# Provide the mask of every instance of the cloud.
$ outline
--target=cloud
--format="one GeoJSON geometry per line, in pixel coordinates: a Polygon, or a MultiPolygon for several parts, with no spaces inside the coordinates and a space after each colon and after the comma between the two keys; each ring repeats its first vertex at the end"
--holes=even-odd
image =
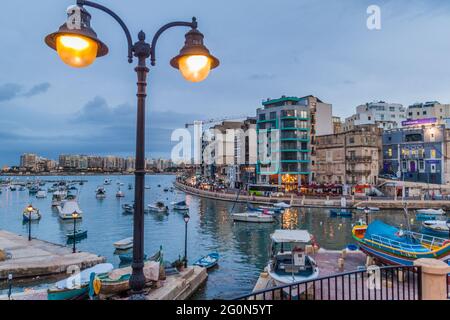
{"type": "Polygon", "coordinates": [[[23,92],[23,86],[19,84],[15,83],[7,83],[0,86],[0,102],[10,101],[18,98],[23,97],[29,98],[43,93],[47,92],[51,85],[47,82],[41,83],[34,86],[24,93],[23,92]]]}
{"type": "Polygon", "coordinates": [[[13,100],[14,99],[18,96],[22,89],[22,86],[19,85],[14,83],[5,83],[7,84],[0,85],[0,102],[13,100]]]}
{"type": "Polygon", "coordinates": [[[50,83],[46,82],[42,83],[41,83],[34,86],[27,92],[23,94],[23,96],[28,98],[33,96],[41,94],[47,92],[51,86],[50,83]]]}

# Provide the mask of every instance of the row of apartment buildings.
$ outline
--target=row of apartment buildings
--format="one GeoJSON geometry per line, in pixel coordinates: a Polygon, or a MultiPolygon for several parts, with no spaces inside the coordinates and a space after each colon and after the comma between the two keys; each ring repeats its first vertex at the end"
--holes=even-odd
{"type": "MultiPolygon", "coordinates": [[[[44,158],[32,153],[27,153],[20,156],[20,164],[17,169],[20,171],[25,171],[37,173],[44,172],[55,172],[59,171],[66,172],[71,172],[75,171],[82,172],[134,172],[135,168],[135,157],[103,156],[73,155],[60,155],[58,161],[44,158]]],[[[153,171],[163,172],[171,168],[175,167],[174,163],[170,160],[163,159],[146,159],[146,169],[153,171]]]]}
{"type": "Polygon", "coordinates": [[[400,180],[438,184],[450,183],[450,163],[447,156],[450,151],[450,133],[448,120],[450,119],[450,105],[443,105],[437,102],[417,104],[405,108],[401,105],[380,101],[358,106],[355,115],[344,120],[332,115],[332,105],[313,96],[297,97],[282,96],[278,99],[267,99],[256,111],[256,117],[250,117],[243,121],[225,121],[211,128],[213,132],[224,134],[229,130],[241,130],[239,135],[233,139],[219,139],[220,143],[209,149],[206,156],[204,151],[214,138],[203,139],[201,174],[208,178],[219,179],[233,187],[249,183],[281,186],[286,191],[298,191],[313,185],[378,185],[380,175],[386,175],[400,180]],[[219,161],[205,163],[204,158],[216,155],[220,152],[219,161]],[[248,142],[255,140],[254,144],[248,142]]]}

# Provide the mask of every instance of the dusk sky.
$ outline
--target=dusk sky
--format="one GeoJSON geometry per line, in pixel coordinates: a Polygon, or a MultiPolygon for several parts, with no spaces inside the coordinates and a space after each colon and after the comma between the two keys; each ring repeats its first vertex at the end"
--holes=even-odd
{"type": "MultiPolygon", "coordinates": [[[[399,0],[387,1],[341,0],[230,0],[226,1],[186,0],[147,1],[143,0],[98,0],[120,15],[128,25],[135,39],[142,28],[150,39],[156,30],[165,23],[178,20],[190,21],[192,15],[198,18],[200,31],[204,33],[206,46],[221,60],[221,67],[212,71],[205,83],[187,83],[168,62],[183,46],[186,28],[176,28],[165,33],[159,41],[157,51],[157,66],[151,69],[149,80],[147,151],[149,157],[169,156],[171,147],[170,136],[173,129],[183,127],[185,122],[245,114],[253,117],[263,98],[276,98],[282,95],[297,96],[314,95],[333,105],[333,114],[343,117],[350,116],[357,105],[376,100],[399,103],[405,105],[432,100],[450,104],[450,3],[442,0],[399,0]],[[370,32],[366,25],[368,6],[374,4],[381,7],[382,30],[370,32]]],[[[76,2],[68,0],[17,0],[2,2],[0,68],[0,164],[18,165],[20,153],[29,152],[56,159],[59,153],[132,155],[135,149],[136,81],[134,66],[127,63],[125,36],[117,23],[109,16],[95,9],[87,8],[92,15],[92,25],[99,37],[109,46],[110,54],[97,60],[91,67],[82,70],[70,68],[61,62],[56,53],[43,44],[45,35],[55,31],[66,19],[66,8],[76,2]]]]}

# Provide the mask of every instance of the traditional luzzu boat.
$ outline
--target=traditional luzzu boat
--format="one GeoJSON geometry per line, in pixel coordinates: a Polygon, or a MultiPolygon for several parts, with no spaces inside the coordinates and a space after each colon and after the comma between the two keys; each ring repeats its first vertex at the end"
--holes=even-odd
{"type": "Polygon", "coordinates": [[[389,265],[400,265],[413,266],[415,259],[428,258],[432,258],[447,261],[450,257],[450,240],[429,235],[401,230],[393,226],[388,225],[381,221],[375,220],[368,226],[364,224],[360,224],[353,227],[352,234],[353,238],[357,241],[359,246],[362,251],[380,261],[381,263],[389,265]]]}

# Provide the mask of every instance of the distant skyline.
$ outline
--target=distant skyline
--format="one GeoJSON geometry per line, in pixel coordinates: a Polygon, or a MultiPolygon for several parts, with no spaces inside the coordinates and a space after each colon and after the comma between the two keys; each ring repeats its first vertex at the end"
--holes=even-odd
{"type": "MultiPolygon", "coordinates": [[[[284,0],[280,1],[258,0],[213,2],[204,0],[186,1],[98,0],[118,13],[129,26],[135,39],[138,31],[143,29],[150,38],[162,24],[176,20],[187,20],[196,15],[207,46],[222,63],[203,84],[187,83],[168,63],[183,45],[185,29],[180,28],[163,35],[157,47],[157,66],[151,69],[149,80],[147,147],[148,158],[169,157],[171,148],[170,135],[173,129],[183,127],[186,122],[232,115],[254,115],[262,100],[287,95],[305,96],[311,94],[333,105],[333,114],[344,118],[351,115],[359,104],[380,100],[407,105],[436,99],[444,104],[450,102],[450,63],[447,56],[450,48],[450,2],[435,0],[343,0],[284,0]],[[381,7],[382,30],[372,32],[366,28],[367,7],[374,4],[381,7]]],[[[30,152],[54,159],[61,153],[134,155],[136,74],[126,60],[125,38],[120,28],[112,18],[97,10],[89,8],[94,29],[111,50],[109,55],[96,61],[90,68],[79,70],[66,67],[42,41],[45,35],[56,30],[66,19],[65,9],[77,1],[57,0],[32,1],[18,0],[2,3],[4,15],[0,21],[2,49],[0,53],[0,165],[17,163],[21,153],[30,152]]]]}

